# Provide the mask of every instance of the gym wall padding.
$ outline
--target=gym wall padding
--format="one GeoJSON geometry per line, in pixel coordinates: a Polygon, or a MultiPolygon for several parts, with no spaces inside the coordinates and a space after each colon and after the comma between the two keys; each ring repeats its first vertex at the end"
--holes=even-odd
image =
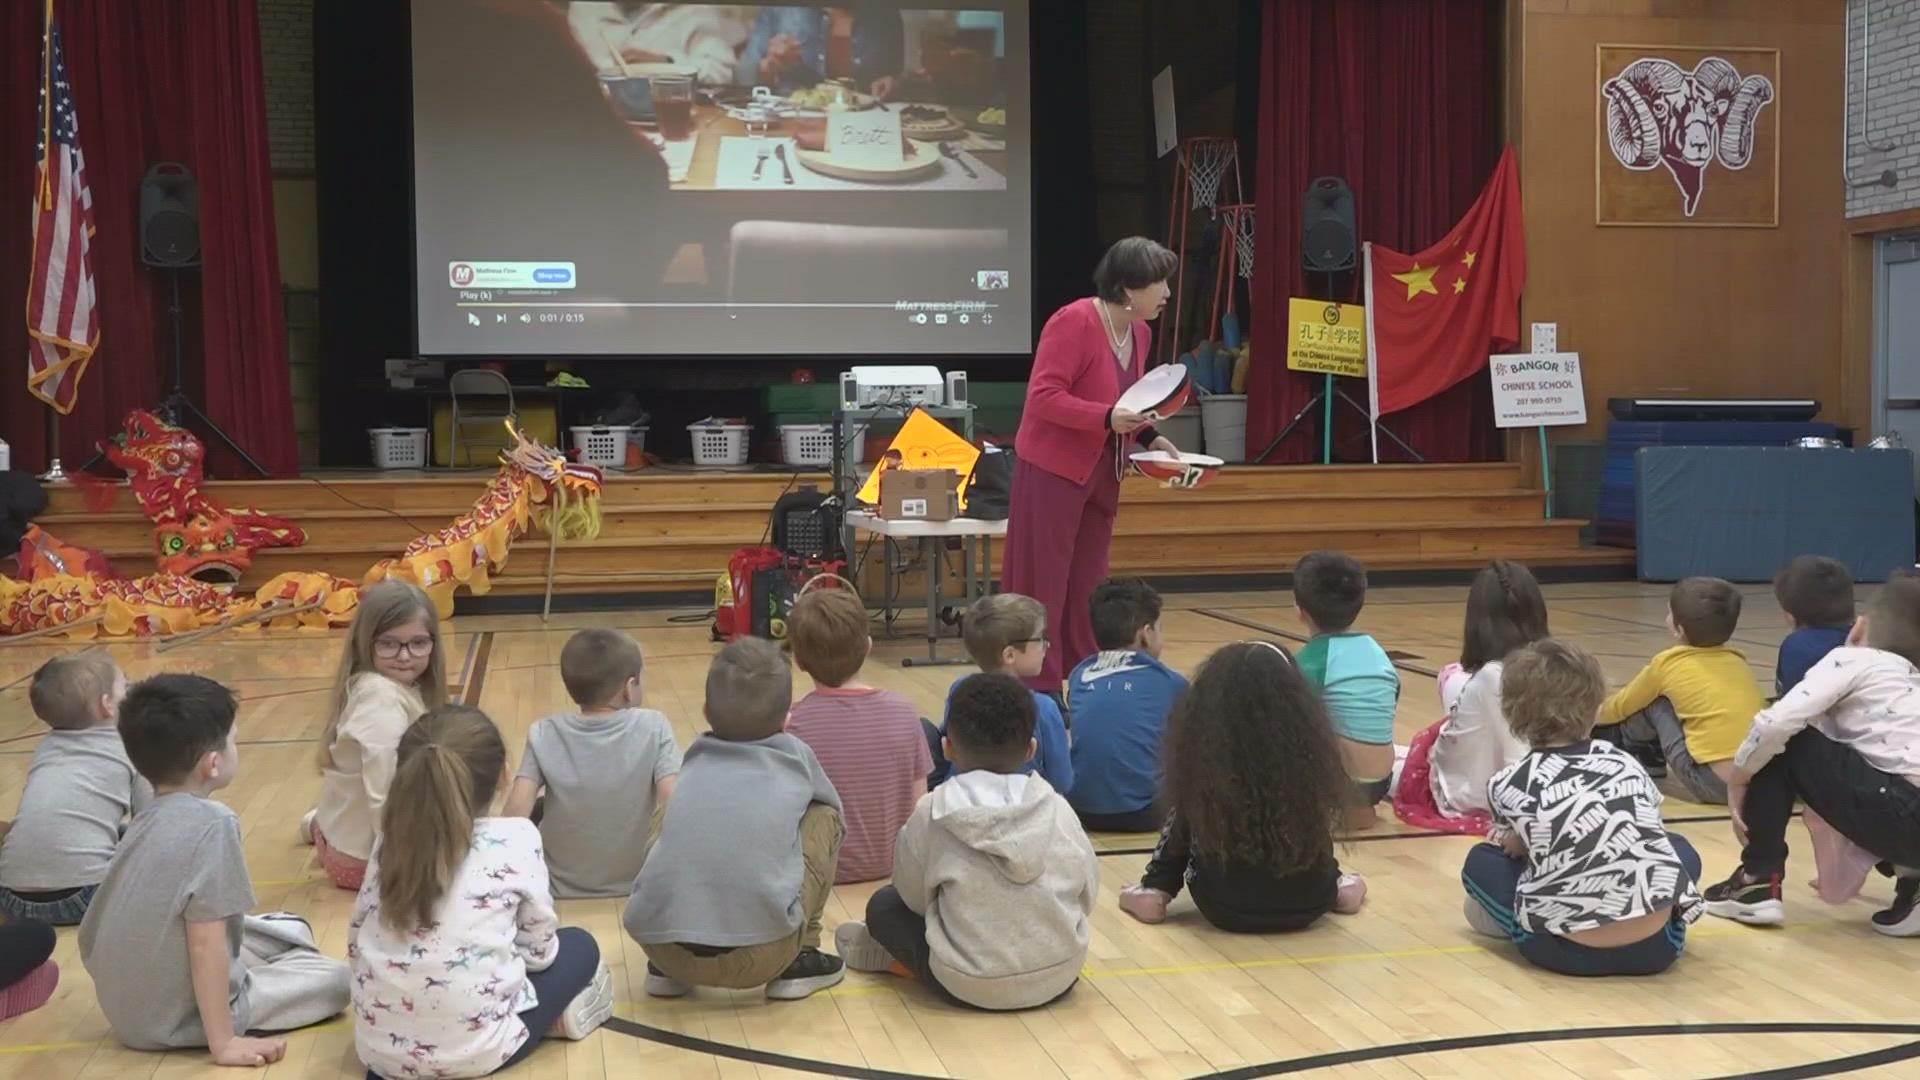
{"type": "Polygon", "coordinates": [[[1882,581],[1896,568],[1915,563],[1915,477],[1911,450],[1874,450],[1680,446],[1643,448],[1636,456],[1638,576],[1643,581],[1672,581],[1697,574],[1740,582],[1768,582],[1783,562],[1800,554],[1824,554],[1844,562],[1858,581],[1882,581]]]}

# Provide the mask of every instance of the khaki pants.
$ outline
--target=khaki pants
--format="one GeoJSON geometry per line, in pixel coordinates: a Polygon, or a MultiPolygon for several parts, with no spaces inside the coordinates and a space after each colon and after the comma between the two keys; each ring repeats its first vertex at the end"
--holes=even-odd
{"type": "MultiPolygon", "coordinates": [[[[666,976],[693,985],[746,990],[764,985],[781,975],[805,947],[818,948],[822,934],[821,918],[832,888],[840,847],[845,833],[841,812],[823,803],[813,803],[800,820],[799,834],[803,860],[802,901],[805,917],[801,927],[785,938],[761,944],[733,948],[719,955],[701,956],[678,943],[642,945],[648,960],[666,976]]],[[[662,815],[656,810],[648,849],[658,837],[662,815]]]]}

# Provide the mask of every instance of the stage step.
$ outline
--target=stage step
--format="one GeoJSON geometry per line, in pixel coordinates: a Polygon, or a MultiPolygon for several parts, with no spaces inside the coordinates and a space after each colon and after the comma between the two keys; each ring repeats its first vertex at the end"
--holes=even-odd
{"type": "MultiPolygon", "coordinates": [[[[1545,493],[1526,487],[1518,464],[1477,463],[1460,465],[1228,467],[1203,492],[1174,491],[1137,476],[1126,481],[1110,559],[1116,573],[1189,576],[1283,573],[1305,552],[1327,547],[1348,551],[1378,569],[1472,566],[1499,555],[1550,565],[1619,564],[1631,555],[1582,553],[1578,520],[1544,518],[1545,493]]],[[[567,593],[708,589],[735,549],[762,542],[774,501],[802,485],[828,486],[825,473],[653,471],[609,475],[602,497],[603,531],[598,541],[560,547],[556,588],[567,593]]],[[[288,517],[309,531],[307,546],[257,552],[249,584],[288,570],[312,570],[358,579],[375,562],[398,553],[409,541],[467,512],[493,474],[474,470],[451,472],[324,474],[298,481],[213,481],[206,489],[225,503],[288,517]]],[[[146,573],[152,561],[152,527],[123,487],[105,512],[90,511],[75,488],[50,489],[51,511],[37,520],[64,541],[103,549],[125,573],[146,573]]],[[[506,572],[493,578],[500,593],[539,592],[544,583],[546,540],[532,534],[518,541],[506,572]]]]}

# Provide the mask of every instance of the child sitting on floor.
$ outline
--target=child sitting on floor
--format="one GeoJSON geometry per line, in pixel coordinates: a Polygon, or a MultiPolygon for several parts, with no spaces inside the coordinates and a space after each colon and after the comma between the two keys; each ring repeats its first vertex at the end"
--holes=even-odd
{"type": "Polygon", "coordinates": [[[821,588],[800,596],[788,617],[788,637],[796,664],[814,680],[814,690],[794,705],[787,731],[812,749],[840,798],[847,833],[839,851],[835,884],[887,879],[892,874],[895,837],[927,789],[927,775],[934,767],[917,708],[902,695],[858,681],[872,646],[867,607],[851,589],[821,588]]]}
{"type": "Polygon", "coordinates": [[[329,721],[320,741],[321,791],[316,808],[302,820],[302,833],[317,848],[324,871],[335,886],[354,891],[360,887],[394,771],[395,748],[407,727],[426,710],[447,703],[446,670],[438,616],[430,598],[415,585],[389,579],[363,590],[343,652],[329,721]]]}
{"type": "MultiPolygon", "coordinates": [[[[1875,859],[1887,861],[1898,878],[1893,905],[1871,917],[1874,930],[1889,936],[1920,936],[1920,725],[1920,581],[1909,577],[1889,581],[1874,594],[1847,644],[1826,654],[1791,692],[1756,716],[1735,757],[1728,802],[1742,847],[1741,864],[1728,879],[1706,890],[1708,913],[1762,926],[1785,922],[1781,888],[1787,854],[1786,832],[1796,799],[1806,804],[1808,830],[1815,830],[1815,819],[1875,859]]],[[[1822,895],[1833,886],[1825,859],[1820,869],[1822,895]]],[[[1815,855],[1821,854],[1823,835],[1814,831],[1815,855]]]]}
{"type": "Polygon", "coordinates": [[[1605,694],[1605,680],[1593,655],[1570,643],[1543,638],[1506,659],[1501,704],[1509,725],[1531,748],[1529,755],[1495,775],[1488,792],[1495,824],[1490,840],[1471,849],[1462,870],[1468,923],[1478,932],[1514,941],[1524,959],[1548,970],[1573,975],[1648,975],[1668,969],[1684,948],[1687,925],[1700,915],[1699,856],[1684,838],[1666,832],[1659,813],[1660,793],[1637,760],[1621,748],[1591,738],[1595,710],[1605,694]]]}
{"type": "MultiPolygon", "coordinates": [[[[967,609],[962,629],[965,646],[982,673],[1006,673],[1024,680],[1032,678],[1040,672],[1050,646],[1044,609],[1035,599],[1017,594],[1003,593],[981,598],[967,609]]],[[[1057,700],[1035,690],[1037,755],[1022,766],[1020,771],[1042,775],[1057,793],[1071,792],[1075,778],[1066,726],[1057,700]]],[[[938,745],[945,729],[928,726],[926,732],[930,745],[938,745]]],[[[957,682],[949,690],[949,701],[957,682]]]]}
{"type": "Polygon", "coordinates": [[[121,1043],[139,1051],[206,1046],[219,1066],[259,1066],[279,1061],[286,1051],[285,1038],[248,1036],[251,1031],[282,1032],[320,1023],[347,1007],[350,975],[346,965],[320,954],[307,920],[288,914],[249,916],[255,900],[242,848],[239,819],[233,810],[209,796],[233,782],[240,759],[234,736],[236,701],[228,688],[201,676],[168,674],[148,678],[127,691],[118,724],[128,757],[154,788],[154,799],[131,823],[79,929],[79,951],[110,1027],[121,1043]]]}
{"type": "Polygon", "coordinates": [[[1300,671],[1322,695],[1351,785],[1346,823],[1350,829],[1369,828],[1376,820],[1374,807],[1389,795],[1396,758],[1393,737],[1400,683],[1393,663],[1373,637],[1350,629],[1365,603],[1367,587],[1366,570],[1358,560],[1339,552],[1321,551],[1302,557],[1293,571],[1293,590],[1298,616],[1312,635],[1297,657],[1300,671]]]}
{"type": "Polygon", "coordinates": [[[952,1001],[987,1010],[1025,1009],[1047,1003],[1070,991],[1086,959],[1099,874],[1096,855],[1067,802],[1041,778],[1019,771],[1035,750],[1033,692],[1005,674],[979,674],[960,680],[949,706],[948,754],[959,772],[921,801],[897,839],[893,883],[878,890],[866,906],[866,922],[843,922],[835,934],[838,951],[854,970],[881,972],[896,962],[952,1001]]]}
{"type": "Polygon", "coordinates": [[[1741,595],[1731,583],[1717,578],[1691,577],[1674,584],[1670,594],[1668,628],[1681,643],[1658,653],[1630,683],[1608,697],[1602,707],[1594,737],[1616,742],[1635,752],[1664,759],[1668,793],[1702,803],[1725,804],[1733,757],[1752,720],[1764,703],[1743,653],[1726,645],[1735,631],[1742,606],[1741,595]]]}
{"type": "Polygon", "coordinates": [[[60,973],[58,965],[50,959],[57,941],[54,927],[46,922],[16,919],[0,925],[0,1022],[44,1006],[58,986],[60,973]]]}
{"type": "Polygon", "coordinates": [[[50,728],[34,752],[16,817],[0,849],[0,912],[9,920],[40,920],[59,926],[79,924],[112,859],[127,819],[143,810],[152,799],[152,788],[130,763],[116,726],[120,701],[126,694],[126,679],[116,663],[103,649],[50,660],[35,672],[28,694],[33,713],[50,728]]]}
{"type": "Polygon", "coordinates": [[[1791,628],[1779,647],[1776,666],[1775,697],[1785,697],[1828,652],[1845,644],[1856,614],[1853,578],[1847,567],[1836,559],[1815,555],[1800,555],[1782,566],[1774,581],[1775,595],[1791,628]]]}
{"type": "Polygon", "coordinates": [[[1087,830],[1156,833],[1164,823],[1164,814],[1157,804],[1162,740],[1171,710],[1189,685],[1185,677],[1160,662],[1163,640],[1160,628],[1161,597],[1140,579],[1113,579],[1095,588],[1090,601],[1092,629],[1100,652],[1081,661],[1068,677],[1067,692],[1075,727],[1071,751],[1075,787],[1066,794],[1087,830]]]}
{"type": "Polygon", "coordinates": [[[1207,659],[1172,716],[1167,733],[1165,797],[1170,815],[1141,881],[1120,893],[1120,908],[1144,923],[1159,923],[1184,885],[1204,918],[1216,928],[1231,932],[1259,933],[1303,929],[1330,911],[1347,914],[1360,910],[1367,888],[1359,874],[1342,874],[1334,853],[1335,830],[1349,801],[1349,785],[1323,703],[1284,648],[1257,640],[1224,646],[1207,659]]]}
{"type": "Polygon", "coordinates": [[[682,761],[669,719],[657,711],[641,708],[643,659],[639,645],[626,633],[594,627],[574,633],[562,648],[560,663],[562,681],[579,710],[538,719],[529,729],[520,768],[504,806],[503,817],[527,817],[540,807],[539,828],[554,896],[565,898],[623,897],[629,894],[644,859],[650,825],[657,809],[669,799],[682,761]]]}
{"type": "Polygon", "coordinates": [[[760,986],[774,1000],[798,1000],[842,982],[844,971],[840,958],[820,951],[821,926],[844,833],[839,797],[810,747],[785,731],[792,700],[792,675],[785,655],[766,639],[742,638],[718,652],[708,672],[704,712],[711,730],[688,746],[674,798],[659,821],[652,848],[624,912],[624,927],[649,958],[645,991],[654,997],[682,997],[694,986],[746,989],[760,986]]]}
{"type": "Polygon", "coordinates": [[[488,814],[496,790],[507,778],[505,744],[487,715],[467,705],[446,705],[427,712],[403,734],[378,842],[348,926],[348,953],[353,968],[354,1042],[361,1061],[380,1076],[481,1076],[505,1069],[527,1058],[549,1034],[579,1040],[600,1026],[612,1012],[612,978],[591,933],[558,924],[537,828],[523,818],[488,814]]]}
{"type": "Polygon", "coordinates": [[[1461,666],[1467,677],[1438,732],[1430,752],[1431,788],[1436,806],[1444,814],[1455,817],[1488,813],[1487,784],[1497,772],[1525,756],[1529,747],[1510,730],[1501,709],[1503,659],[1515,650],[1549,635],[1545,601],[1531,571],[1519,564],[1498,559],[1476,575],[1467,599],[1461,666]]]}

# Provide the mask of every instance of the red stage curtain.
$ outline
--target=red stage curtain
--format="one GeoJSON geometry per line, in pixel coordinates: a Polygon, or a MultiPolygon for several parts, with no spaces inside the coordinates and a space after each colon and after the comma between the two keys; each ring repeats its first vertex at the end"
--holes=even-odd
{"type": "MultiPolygon", "coordinates": [[[[1323,280],[1316,274],[1310,285],[1301,267],[1301,200],[1308,182],[1319,175],[1343,175],[1354,189],[1360,238],[1415,252],[1441,238],[1475,201],[1498,159],[1499,4],[1485,0],[1396,0],[1390,3],[1354,3],[1349,0],[1265,0],[1256,184],[1258,270],[1251,284],[1256,365],[1250,373],[1249,452],[1257,455],[1312,396],[1322,379],[1286,370],[1284,359],[1287,298],[1322,294],[1323,280]]],[[[1484,374],[1383,421],[1430,461],[1495,460],[1502,454],[1484,374]]],[[[1318,461],[1322,448],[1318,410],[1265,460],[1271,463],[1318,461]]],[[[1367,457],[1366,419],[1341,403],[1335,409],[1335,460],[1367,457]]],[[[1341,298],[1358,302],[1359,274],[1340,274],[1334,281],[1341,298]]],[[[1364,406],[1365,384],[1355,379],[1335,381],[1364,406]]],[[[1408,460],[1383,435],[1381,460],[1408,460]]]]}
{"type": "MultiPolygon", "coordinates": [[[[129,409],[151,406],[170,387],[172,355],[166,279],[139,263],[138,182],[154,161],[181,161],[199,180],[202,267],[183,278],[187,388],[210,416],[277,477],[298,475],[269,164],[258,16],[255,0],[197,0],[189,4],[126,0],[68,1],[57,6],[94,204],[93,266],[100,305],[101,338],[71,415],[60,419],[60,453],[70,468],[90,457],[96,442],[116,432],[129,409]]],[[[25,391],[25,320],[42,4],[8,3],[0,13],[0,54],[10,58],[0,86],[0,339],[14,344],[0,353],[0,436],[10,441],[15,468],[39,470],[45,464],[47,409],[25,391]]],[[[208,439],[208,468],[220,476],[240,475],[241,465],[208,439]]]]}

